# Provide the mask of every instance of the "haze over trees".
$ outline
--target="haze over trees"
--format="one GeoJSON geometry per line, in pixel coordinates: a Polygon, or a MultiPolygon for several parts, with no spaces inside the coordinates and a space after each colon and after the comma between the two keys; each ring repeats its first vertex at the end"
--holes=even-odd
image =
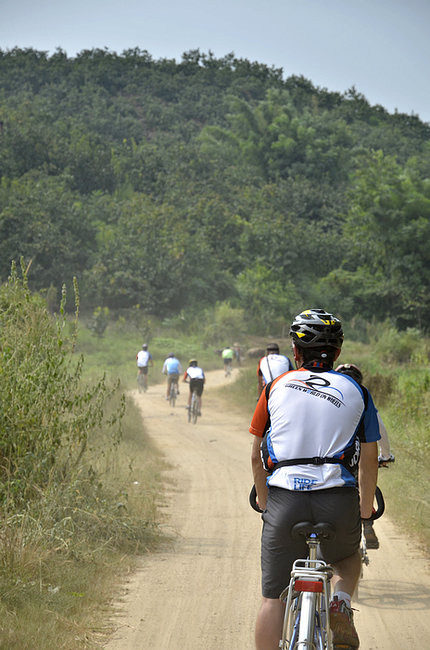
{"type": "Polygon", "coordinates": [[[328,306],[344,318],[389,319],[399,328],[425,324],[430,316],[430,126],[412,115],[390,114],[381,106],[372,106],[353,88],[344,95],[319,88],[303,77],[284,77],[282,71],[230,55],[220,59],[196,50],[185,53],[181,61],[153,59],[146,50],[132,49],[119,54],[105,50],[88,50],[71,59],[61,50],[50,56],[37,50],[0,51],[0,282],[7,280],[13,260],[31,261],[29,284],[32,289],[49,291],[78,277],[82,308],[138,309],[163,317],[185,310],[199,310],[223,300],[244,310],[254,329],[282,314],[288,317],[305,306],[328,306]]]}

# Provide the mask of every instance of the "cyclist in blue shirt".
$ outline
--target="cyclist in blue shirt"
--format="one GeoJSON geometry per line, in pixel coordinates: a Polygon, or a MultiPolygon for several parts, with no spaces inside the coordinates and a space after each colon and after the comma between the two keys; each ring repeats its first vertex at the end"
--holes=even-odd
{"type": "Polygon", "coordinates": [[[162,370],[162,373],[167,375],[167,385],[166,400],[169,400],[170,387],[172,382],[176,384],[177,388],[177,394],[179,394],[178,383],[179,376],[183,371],[180,361],[175,357],[174,353],[170,353],[164,362],[162,370]]]}

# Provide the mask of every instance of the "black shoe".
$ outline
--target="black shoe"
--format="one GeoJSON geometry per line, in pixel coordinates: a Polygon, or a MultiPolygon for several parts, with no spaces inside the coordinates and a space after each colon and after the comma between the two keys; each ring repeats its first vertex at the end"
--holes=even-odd
{"type": "Polygon", "coordinates": [[[373,527],[372,522],[363,524],[363,530],[366,542],[367,549],[379,549],[379,541],[373,527]]]}

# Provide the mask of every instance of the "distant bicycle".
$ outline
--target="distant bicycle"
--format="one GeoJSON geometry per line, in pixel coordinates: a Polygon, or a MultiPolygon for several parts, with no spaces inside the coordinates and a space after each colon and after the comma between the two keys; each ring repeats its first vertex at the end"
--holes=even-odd
{"type": "Polygon", "coordinates": [[[148,383],[147,368],[139,368],[138,370],[137,379],[138,391],[139,393],[146,392],[148,387],[148,383]],[[142,371],[146,370],[146,373],[142,371]]]}
{"type": "Polygon", "coordinates": [[[174,407],[176,402],[178,391],[178,387],[176,382],[172,381],[170,386],[169,397],[169,404],[173,407],[174,407]]]}
{"type": "Polygon", "coordinates": [[[225,360],[228,362],[224,364],[225,376],[226,377],[230,377],[232,373],[232,360],[228,359],[230,360],[225,360]]]}
{"type": "Polygon", "coordinates": [[[196,424],[199,413],[199,402],[197,392],[196,390],[193,390],[191,398],[191,402],[190,406],[188,410],[188,422],[193,422],[191,423],[196,424]]]}

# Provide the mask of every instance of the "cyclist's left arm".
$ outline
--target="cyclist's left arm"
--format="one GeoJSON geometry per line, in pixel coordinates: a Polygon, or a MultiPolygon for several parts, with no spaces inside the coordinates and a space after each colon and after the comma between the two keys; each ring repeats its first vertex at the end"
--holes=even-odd
{"type": "Polygon", "coordinates": [[[265,511],[268,491],[267,482],[268,473],[264,468],[262,464],[260,449],[261,442],[261,438],[255,436],[253,442],[251,456],[251,462],[255,487],[256,487],[258,506],[265,511]]]}
{"type": "Polygon", "coordinates": [[[361,518],[369,518],[372,514],[374,496],[377,482],[378,468],[378,451],[377,442],[362,442],[359,465],[359,484],[360,500],[361,518]]]}

